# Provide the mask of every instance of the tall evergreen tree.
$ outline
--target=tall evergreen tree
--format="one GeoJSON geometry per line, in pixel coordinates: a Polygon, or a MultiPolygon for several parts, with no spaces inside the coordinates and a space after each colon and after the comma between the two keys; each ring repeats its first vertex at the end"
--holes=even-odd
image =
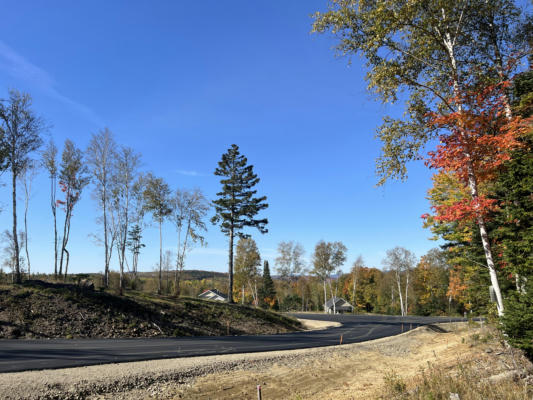
{"type": "Polygon", "coordinates": [[[233,144],[222,157],[214,174],[221,177],[222,191],[217,194],[218,198],[213,203],[216,213],[210,221],[214,224],[220,224],[221,231],[229,237],[229,277],[228,302],[233,304],[233,260],[234,236],[242,238],[248,236],[241,231],[246,227],[255,227],[262,233],[268,232],[266,226],[268,219],[258,219],[254,218],[260,211],[267,208],[266,196],[254,197],[258,191],[252,189],[260,180],[253,171],[253,166],[248,164],[247,158],[240,154],[238,146],[233,144]]]}
{"type": "Polygon", "coordinates": [[[276,294],[274,283],[271,277],[270,272],[269,264],[267,260],[264,261],[263,269],[262,286],[259,295],[260,306],[265,308],[267,307],[274,308],[275,304],[276,294]]]}

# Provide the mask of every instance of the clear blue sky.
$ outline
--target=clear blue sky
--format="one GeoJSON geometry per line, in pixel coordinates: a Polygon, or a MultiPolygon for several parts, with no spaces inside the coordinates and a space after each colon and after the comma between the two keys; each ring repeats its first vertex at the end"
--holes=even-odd
{"type": "MultiPolygon", "coordinates": [[[[373,135],[385,113],[398,114],[402,109],[390,109],[374,101],[365,89],[364,67],[360,59],[335,58],[332,37],[310,34],[313,12],[326,8],[326,0],[314,1],[307,0],[290,2],[211,1],[195,2],[160,1],[4,2],[0,27],[0,96],[5,96],[9,87],[29,92],[34,97],[34,108],[51,126],[48,132],[60,146],[67,137],[85,149],[92,132],[109,126],[119,143],[126,144],[142,153],[143,168],[165,178],[173,188],[200,188],[212,200],[220,185],[213,172],[222,154],[233,143],[238,144],[261,179],[258,192],[267,196],[270,207],[262,214],[269,219],[269,234],[251,232],[265,258],[273,263],[278,242],[292,239],[303,244],[309,259],[317,240],[342,241],[349,249],[345,271],[360,253],[370,266],[379,266],[387,249],[400,245],[422,255],[437,243],[427,240],[431,233],[423,229],[420,215],[429,210],[426,196],[431,173],[421,164],[411,164],[408,182],[393,182],[377,189],[374,161],[381,145],[373,135]]],[[[88,188],[74,213],[70,246],[72,272],[103,270],[103,249],[93,243],[90,235],[100,231],[94,220],[99,212],[88,188]]],[[[44,172],[36,179],[30,208],[29,245],[34,271],[52,272],[53,258],[48,183],[44,172]]],[[[185,267],[225,271],[227,267],[227,239],[216,226],[209,225],[208,247],[192,251],[185,267]]],[[[156,226],[145,228],[146,248],[139,261],[143,270],[151,270],[158,260],[158,238],[156,226]]],[[[0,221],[2,229],[10,228],[10,190],[2,187],[0,221]]],[[[174,249],[175,235],[170,222],[164,232],[165,248],[174,249]]],[[[5,185],[10,179],[6,173],[0,178],[5,185]]]]}

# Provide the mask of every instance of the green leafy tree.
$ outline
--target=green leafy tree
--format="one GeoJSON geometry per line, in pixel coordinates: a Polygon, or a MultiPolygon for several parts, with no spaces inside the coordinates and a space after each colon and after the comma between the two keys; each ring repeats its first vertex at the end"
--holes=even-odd
{"type": "Polygon", "coordinates": [[[276,269],[281,278],[290,283],[294,282],[299,274],[303,271],[304,265],[303,257],[304,251],[303,247],[300,243],[296,243],[292,241],[283,242],[283,241],[278,244],[278,256],[275,261],[276,263],[276,269]]]}
{"type": "Polygon", "coordinates": [[[276,302],[276,293],[275,286],[270,274],[270,269],[269,264],[266,259],[263,264],[263,269],[262,284],[261,288],[259,292],[259,300],[260,306],[265,308],[267,307],[275,309],[277,305],[276,302]]]}
{"type": "MultiPolygon", "coordinates": [[[[234,263],[235,271],[235,280],[237,292],[238,292],[240,288],[247,286],[252,296],[254,305],[258,305],[258,297],[257,280],[260,272],[258,268],[261,264],[261,257],[255,241],[251,238],[240,238],[237,244],[234,263]]],[[[244,303],[244,296],[242,300],[244,303]]]]}
{"type": "Polygon", "coordinates": [[[253,166],[248,164],[247,158],[240,154],[238,146],[234,144],[222,155],[214,174],[221,177],[222,191],[217,194],[218,198],[213,203],[216,213],[211,220],[213,224],[220,224],[221,231],[229,237],[229,252],[228,269],[229,273],[228,302],[233,303],[233,260],[234,240],[235,236],[242,238],[248,236],[241,231],[245,228],[250,227],[256,228],[262,233],[269,232],[266,228],[267,219],[256,219],[255,216],[262,210],[267,208],[266,196],[255,197],[257,191],[253,188],[260,180],[253,171],[253,166]]]}
{"type": "MultiPolygon", "coordinates": [[[[346,255],[347,247],[341,242],[326,242],[322,240],[317,243],[312,259],[313,267],[312,273],[322,280],[324,293],[324,311],[327,312],[325,305],[326,305],[327,297],[326,284],[329,285],[331,297],[334,297],[331,281],[331,277],[332,273],[341,267],[346,260],[346,255]]],[[[334,303],[334,312],[336,312],[334,303]]]]}
{"type": "Polygon", "coordinates": [[[17,178],[28,166],[30,162],[30,155],[40,147],[42,143],[40,135],[43,128],[43,120],[32,111],[32,99],[29,94],[19,92],[15,90],[10,90],[8,99],[0,101],[0,166],[2,170],[10,169],[12,181],[12,215],[13,219],[12,230],[12,235],[14,255],[15,277],[15,282],[19,284],[22,280],[20,261],[20,251],[19,238],[17,232],[17,178]]]}
{"type": "Polygon", "coordinates": [[[162,226],[165,219],[169,217],[172,211],[170,198],[171,192],[167,183],[161,178],[156,177],[152,174],[148,174],[146,178],[143,194],[145,211],[150,212],[153,218],[157,223],[159,227],[160,248],[158,286],[157,293],[161,295],[162,289],[162,268],[163,264],[162,231],[162,226]]]}
{"type": "MultiPolygon", "coordinates": [[[[368,0],[330,0],[328,12],[316,12],[313,30],[320,33],[331,32],[338,40],[336,48],[340,55],[361,55],[366,59],[368,88],[381,102],[394,103],[407,95],[404,118],[385,117],[383,125],[378,128],[377,135],[383,143],[382,154],[377,161],[377,170],[383,183],[389,178],[405,178],[407,174],[406,163],[420,158],[424,146],[438,134],[438,129],[427,124],[427,115],[430,109],[443,112],[456,111],[449,99],[458,94],[464,82],[473,74],[486,82],[496,83],[507,80],[510,72],[506,67],[512,65],[513,57],[526,54],[527,35],[515,35],[515,31],[520,27],[521,12],[512,0],[407,1],[385,0],[379,2],[368,0]]],[[[510,114],[509,101],[505,111],[510,114]]]]}
{"type": "Polygon", "coordinates": [[[506,302],[506,312],[501,320],[502,328],[509,337],[510,343],[519,348],[523,349],[531,360],[533,357],[533,311],[533,285],[530,281],[526,283],[523,291],[511,293],[506,302]]]}

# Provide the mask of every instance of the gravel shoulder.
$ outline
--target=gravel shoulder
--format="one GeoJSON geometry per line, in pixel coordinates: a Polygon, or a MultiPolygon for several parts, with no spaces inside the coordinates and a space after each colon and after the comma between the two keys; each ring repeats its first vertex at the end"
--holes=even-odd
{"type": "Polygon", "coordinates": [[[398,398],[384,393],[391,383],[391,376],[396,377],[394,382],[406,382],[408,390],[400,398],[415,398],[422,375],[436,366],[442,369],[445,379],[449,380],[462,371],[463,366],[472,366],[479,372],[477,382],[483,385],[493,385],[508,394],[502,397],[497,394],[490,399],[522,399],[521,389],[533,384],[533,365],[528,362],[521,364],[520,357],[489,329],[463,323],[449,323],[417,328],[400,335],[361,343],[310,349],[158,360],[63,369],[0,374],[0,394],[3,399],[184,399],[192,400],[209,399],[233,399],[256,398],[256,386],[261,385],[264,399],[294,400],[298,399],[343,400],[353,399],[398,398]]]}
{"type": "Polygon", "coordinates": [[[324,321],[305,319],[298,318],[298,319],[302,324],[306,330],[320,330],[335,327],[339,327],[343,325],[339,322],[329,321],[324,321]]]}
{"type": "MultiPolygon", "coordinates": [[[[370,398],[388,371],[396,369],[408,374],[414,374],[430,360],[456,359],[460,354],[468,355],[468,347],[464,343],[465,331],[439,333],[424,326],[401,335],[367,342],[332,347],[285,351],[158,360],[63,369],[0,374],[0,391],[6,399],[78,399],[82,398],[105,399],[146,399],[150,398],[165,399],[205,399],[210,398],[225,399],[253,397],[257,383],[263,385],[264,398],[284,398],[327,399],[370,398]]],[[[462,324],[450,324],[455,328],[462,324]]]]}

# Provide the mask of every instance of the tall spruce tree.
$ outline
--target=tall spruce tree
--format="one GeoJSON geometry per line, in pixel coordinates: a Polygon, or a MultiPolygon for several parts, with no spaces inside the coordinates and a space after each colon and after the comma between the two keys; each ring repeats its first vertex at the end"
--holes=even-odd
{"type": "Polygon", "coordinates": [[[239,153],[238,145],[232,144],[219,162],[214,174],[221,177],[222,191],[217,194],[218,198],[213,203],[216,213],[210,221],[214,224],[220,224],[221,231],[229,237],[229,277],[228,302],[233,304],[233,259],[234,237],[245,238],[249,236],[241,231],[246,227],[255,227],[262,233],[268,232],[266,226],[268,219],[258,219],[254,218],[260,211],[267,208],[266,196],[254,197],[258,191],[252,189],[260,180],[253,171],[253,166],[248,164],[247,158],[239,153]]]}
{"type": "Polygon", "coordinates": [[[270,273],[269,264],[267,260],[264,261],[263,269],[262,286],[259,295],[260,306],[265,308],[267,307],[271,308],[275,308],[275,304],[276,294],[274,283],[271,277],[270,273]]]}

